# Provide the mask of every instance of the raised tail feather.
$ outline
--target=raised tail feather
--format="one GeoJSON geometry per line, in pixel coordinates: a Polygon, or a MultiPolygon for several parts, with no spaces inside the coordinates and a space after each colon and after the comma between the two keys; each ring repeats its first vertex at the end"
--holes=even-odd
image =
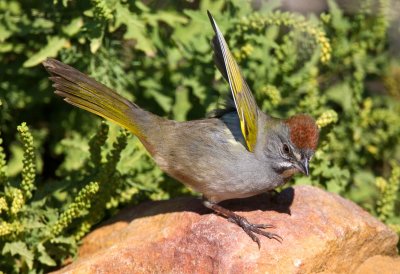
{"type": "Polygon", "coordinates": [[[54,82],[53,86],[57,95],[64,97],[64,101],[68,103],[98,115],[114,122],[129,130],[140,138],[140,132],[135,123],[135,116],[139,115],[135,112],[140,111],[137,105],[129,101],[104,85],[98,82],[77,70],[55,59],[49,58],[42,63],[51,76],[50,79],[54,82]]]}

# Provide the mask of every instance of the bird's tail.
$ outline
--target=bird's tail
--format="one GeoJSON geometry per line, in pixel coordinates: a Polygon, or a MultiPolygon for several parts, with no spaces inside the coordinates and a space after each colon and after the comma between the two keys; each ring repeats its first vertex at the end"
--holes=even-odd
{"type": "Polygon", "coordinates": [[[42,63],[51,76],[50,79],[54,82],[53,85],[56,94],[62,96],[67,103],[91,112],[116,123],[129,130],[138,137],[141,137],[141,132],[137,125],[136,120],[139,112],[145,112],[136,105],[118,94],[109,88],[75,69],[55,59],[49,58],[42,63]]]}

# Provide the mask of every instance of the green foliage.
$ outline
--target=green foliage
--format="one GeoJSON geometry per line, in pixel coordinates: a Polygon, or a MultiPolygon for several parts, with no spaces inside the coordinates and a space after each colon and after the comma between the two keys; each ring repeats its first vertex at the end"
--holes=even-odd
{"type": "Polygon", "coordinates": [[[23,192],[24,200],[32,198],[32,192],[36,186],[34,184],[36,175],[35,158],[33,142],[33,138],[26,124],[27,123],[22,123],[17,129],[20,135],[23,146],[24,151],[23,158],[23,163],[22,176],[21,187],[23,192]]]}
{"type": "Polygon", "coordinates": [[[400,221],[396,213],[396,207],[397,197],[399,192],[400,186],[400,166],[394,162],[393,165],[392,173],[388,181],[381,177],[376,178],[376,186],[379,188],[380,198],[377,203],[377,209],[378,217],[383,221],[388,221],[392,226],[399,234],[400,230],[400,221]]]}
{"type": "MultiPolygon", "coordinates": [[[[110,148],[106,148],[109,129],[107,123],[102,123],[97,132],[89,142],[89,154],[78,169],[59,172],[65,175],[61,181],[37,182],[34,161],[35,156],[32,136],[26,124],[22,122],[18,129],[24,152],[21,177],[9,178],[5,173],[5,161],[2,161],[2,173],[0,191],[0,239],[2,256],[0,260],[1,270],[8,273],[13,272],[24,272],[41,271],[60,264],[65,260],[76,253],[77,242],[84,235],[107,214],[118,208],[120,203],[137,202],[150,197],[151,193],[158,192],[141,184],[126,183],[131,176],[126,173],[126,168],[117,169],[117,165],[128,142],[135,139],[125,131],[121,131],[112,143],[110,148]],[[120,194],[126,190],[125,195],[120,194]]],[[[140,163],[136,165],[136,161],[141,162],[143,154],[130,163],[136,166],[144,168],[140,163]]],[[[0,148],[0,160],[5,158],[4,149],[0,148]]]]}
{"type": "Polygon", "coordinates": [[[228,87],[212,63],[210,40],[213,34],[206,15],[207,8],[213,13],[262,109],[273,116],[286,117],[301,112],[313,114],[321,130],[320,146],[312,162],[310,177],[296,177],[291,184],[312,184],[337,193],[356,202],[399,232],[400,222],[399,184],[400,156],[400,64],[389,52],[388,30],[391,26],[388,0],[363,0],[356,13],[348,13],[332,1],[328,1],[329,9],[325,14],[305,16],[280,10],[278,1],[263,2],[255,9],[246,1],[152,1],[148,2],[113,0],[41,1],[0,0],[0,165],[0,270],[7,272],[47,272],[75,254],[78,242],[94,225],[117,211],[121,206],[149,199],[165,199],[191,192],[161,172],[136,138],[90,114],[65,104],[51,93],[50,81],[40,63],[47,57],[55,57],[89,74],[149,111],[171,119],[184,120],[200,118],[217,106],[219,99],[228,92],[228,87]]]}
{"type": "Polygon", "coordinates": [[[99,190],[99,184],[96,182],[91,182],[80,190],[77,195],[77,196],[74,200],[64,212],[60,216],[56,223],[52,227],[52,234],[56,236],[61,234],[61,232],[67,228],[71,224],[73,220],[80,216],[82,213],[91,208],[92,202],[94,199],[95,195],[99,190]]]}

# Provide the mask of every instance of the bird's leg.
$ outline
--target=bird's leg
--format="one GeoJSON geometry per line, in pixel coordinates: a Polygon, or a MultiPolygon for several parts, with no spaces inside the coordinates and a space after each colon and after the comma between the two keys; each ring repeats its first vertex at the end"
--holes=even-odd
{"type": "Polygon", "coordinates": [[[260,241],[256,234],[262,235],[270,239],[274,239],[280,242],[283,240],[280,236],[274,233],[268,232],[261,230],[267,228],[274,228],[274,226],[269,224],[254,224],[249,222],[246,218],[235,213],[217,204],[204,199],[203,202],[204,205],[218,214],[228,219],[228,221],[235,223],[239,226],[250,236],[253,241],[257,243],[260,249],[260,241]]]}

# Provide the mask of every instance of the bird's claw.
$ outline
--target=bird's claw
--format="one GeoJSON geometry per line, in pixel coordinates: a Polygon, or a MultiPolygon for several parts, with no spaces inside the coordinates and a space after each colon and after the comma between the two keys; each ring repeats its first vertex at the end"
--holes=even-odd
{"type": "Polygon", "coordinates": [[[246,218],[239,215],[214,203],[207,201],[209,200],[204,200],[204,205],[209,208],[213,210],[217,213],[227,218],[227,220],[241,227],[249,236],[253,241],[257,243],[259,248],[261,247],[260,241],[256,234],[258,234],[267,237],[267,238],[276,240],[281,243],[284,240],[277,234],[261,230],[267,228],[275,228],[275,226],[268,224],[253,224],[249,222],[246,218]]]}
{"type": "Polygon", "coordinates": [[[267,237],[267,238],[276,240],[281,243],[283,241],[282,237],[277,234],[261,230],[261,229],[270,228],[275,228],[275,226],[268,224],[254,224],[250,223],[247,219],[243,217],[238,215],[235,215],[228,218],[229,221],[234,223],[238,225],[250,236],[253,241],[257,243],[259,248],[261,247],[260,241],[256,234],[258,234],[267,237]]]}

